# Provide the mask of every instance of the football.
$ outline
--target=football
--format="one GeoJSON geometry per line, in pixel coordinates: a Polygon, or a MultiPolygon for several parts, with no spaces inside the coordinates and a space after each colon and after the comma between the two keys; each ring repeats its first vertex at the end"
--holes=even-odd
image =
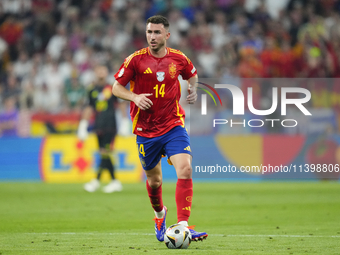
{"type": "Polygon", "coordinates": [[[175,224],[173,225],[172,225],[166,230],[164,238],[164,242],[168,249],[186,249],[188,248],[190,244],[192,239],[191,234],[188,228],[180,224],[175,224]]]}

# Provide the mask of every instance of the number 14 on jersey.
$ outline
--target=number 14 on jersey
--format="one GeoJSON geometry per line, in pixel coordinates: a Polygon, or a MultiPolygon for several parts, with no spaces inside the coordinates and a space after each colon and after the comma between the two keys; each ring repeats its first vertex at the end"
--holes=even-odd
{"type": "Polygon", "coordinates": [[[161,95],[161,97],[164,97],[165,91],[165,84],[162,84],[159,88],[159,86],[157,83],[156,85],[153,89],[155,90],[155,98],[158,98],[159,95],[161,95]]]}

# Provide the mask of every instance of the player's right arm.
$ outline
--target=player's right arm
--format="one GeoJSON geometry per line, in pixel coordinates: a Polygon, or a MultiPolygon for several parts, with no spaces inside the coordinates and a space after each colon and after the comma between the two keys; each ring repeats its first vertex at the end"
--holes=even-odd
{"type": "Polygon", "coordinates": [[[137,94],[127,89],[117,81],[115,81],[112,87],[112,93],[117,97],[126,100],[134,102],[138,108],[142,110],[146,110],[150,108],[153,104],[151,100],[147,98],[153,94],[149,93],[137,94]]]}

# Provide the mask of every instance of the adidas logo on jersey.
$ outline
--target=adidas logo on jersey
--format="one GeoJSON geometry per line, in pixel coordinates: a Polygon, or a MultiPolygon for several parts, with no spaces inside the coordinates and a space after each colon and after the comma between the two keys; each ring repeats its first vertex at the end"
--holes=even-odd
{"type": "Polygon", "coordinates": [[[144,74],[151,74],[152,72],[150,68],[148,67],[144,72],[144,74]]]}

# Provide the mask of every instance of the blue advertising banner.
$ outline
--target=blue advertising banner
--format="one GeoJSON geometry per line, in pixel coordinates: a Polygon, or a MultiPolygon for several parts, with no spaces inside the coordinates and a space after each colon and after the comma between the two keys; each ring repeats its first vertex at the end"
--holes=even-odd
{"type": "Polygon", "coordinates": [[[39,169],[39,163],[38,158],[42,141],[42,138],[30,138],[2,137],[0,140],[0,180],[30,180],[37,181],[41,180],[39,169]]]}

